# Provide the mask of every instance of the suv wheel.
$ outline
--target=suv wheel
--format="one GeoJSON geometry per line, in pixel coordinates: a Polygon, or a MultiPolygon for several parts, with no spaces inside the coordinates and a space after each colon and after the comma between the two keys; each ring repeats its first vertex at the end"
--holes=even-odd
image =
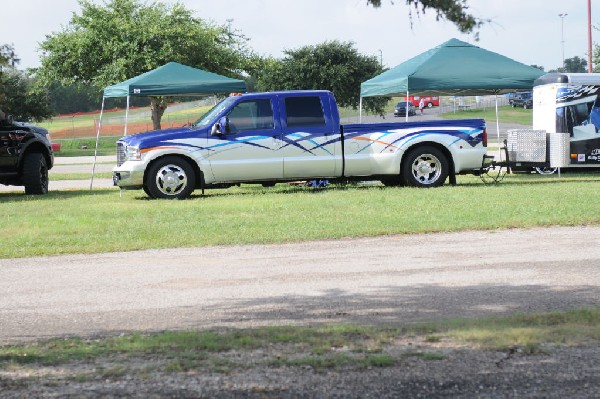
{"type": "Polygon", "coordinates": [[[25,155],[23,163],[23,181],[25,188],[25,194],[46,194],[48,191],[48,170],[45,157],[40,153],[29,153],[25,155]]]}

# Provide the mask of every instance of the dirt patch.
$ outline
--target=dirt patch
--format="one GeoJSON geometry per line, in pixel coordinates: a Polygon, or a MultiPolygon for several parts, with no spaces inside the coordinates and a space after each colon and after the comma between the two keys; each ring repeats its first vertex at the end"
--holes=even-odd
{"type": "Polygon", "coordinates": [[[280,359],[298,358],[309,354],[297,353],[294,348],[277,345],[250,351],[234,351],[217,354],[206,359],[205,366],[176,371],[177,359],[148,357],[129,359],[118,356],[87,362],[79,362],[53,367],[38,366],[5,368],[0,373],[0,397],[5,398],[37,397],[86,398],[114,397],[243,398],[342,397],[346,398],[457,397],[503,398],[510,397],[568,398],[591,398],[600,396],[600,348],[596,346],[581,347],[545,346],[540,352],[532,354],[515,348],[503,352],[482,350],[466,347],[453,347],[446,344],[405,340],[386,346],[384,353],[394,359],[394,365],[383,367],[359,367],[355,365],[336,368],[284,365],[280,359]]]}

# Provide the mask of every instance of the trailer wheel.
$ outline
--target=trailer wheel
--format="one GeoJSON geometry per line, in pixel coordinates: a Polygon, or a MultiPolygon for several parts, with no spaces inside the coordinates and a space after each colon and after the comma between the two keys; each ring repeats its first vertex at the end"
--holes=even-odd
{"type": "Polygon", "coordinates": [[[557,170],[557,168],[545,167],[535,167],[535,170],[538,174],[543,175],[549,175],[554,174],[557,170]]]}
{"type": "Polygon", "coordinates": [[[25,188],[25,193],[36,195],[47,194],[49,181],[46,160],[43,154],[39,153],[29,153],[25,155],[23,163],[23,177],[22,177],[25,188]]]}
{"type": "Polygon", "coordinates": [[[176,157],[166,157],[157,161],[148,171],[145,184],[146,191],[152,198],[175,199],[183,199],[189,197],[195,188],[195,175],[193,169],[186,160],[176,157]]]}
{"type": "Polygon", "coordinates": [[[401,173],[403,179],[408,185],[418,187],[435,187],[443,185],[449,173],[449,163],[445,155],[439,150],[430,146],[422,146],[414,149],[405,156],[401,173]]]}

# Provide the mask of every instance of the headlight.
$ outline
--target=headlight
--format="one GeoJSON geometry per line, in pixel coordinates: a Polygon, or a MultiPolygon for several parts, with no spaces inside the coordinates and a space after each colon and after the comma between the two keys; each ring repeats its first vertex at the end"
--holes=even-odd
{"type": "Polygon", "coordinates": [[[125,151],[126,159],[129,160],[133,161],[137,161],[141,160],[141,153],[139,148],[135,146],[127,146],[125,151]]]}

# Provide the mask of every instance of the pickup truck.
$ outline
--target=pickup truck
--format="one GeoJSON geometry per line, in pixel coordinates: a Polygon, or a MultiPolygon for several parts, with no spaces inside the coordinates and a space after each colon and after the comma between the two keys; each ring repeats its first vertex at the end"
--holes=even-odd
{"type": "Polygon", "coordinates": [[[242,94],[223,99],[195,123],[189,126],[143,133],[121,138],[117,143],[117,165],[113,170],[113,183],[123,189],[142,189],[152,198],[182,199],[190,196],[195,189],[229,186],[241,183],[255,183],[267,186],[280,182],[320,179],[351,181],[368,180],[379,180],[386,185],[405,185],[421,187],[441,186],[449,176],[454,184],[456,174],[480,174],[488,141],[484,119],[453,120],[341,125],[334,94],[328,91],[312,90],[242,94]]]}
{"type": "Polygon", "coordinates": [[[0,111],[0,184],[15,186],[24,186],[25,193],[35,195],[48,193],[49,171],[53,166],[54,160],[53,146],[47,129],[20,122],[13,121],[11,116],[7,117],[0,111]]]}

